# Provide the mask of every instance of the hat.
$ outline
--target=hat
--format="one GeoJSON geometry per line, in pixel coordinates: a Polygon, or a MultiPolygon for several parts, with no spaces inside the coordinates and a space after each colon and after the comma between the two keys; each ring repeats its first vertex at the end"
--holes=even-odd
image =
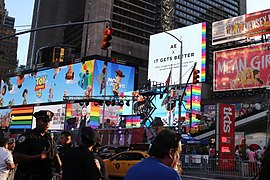
{"type": "Polygon", "coordinates": [[[94,129],[93,129],[90,127],[83,127],[81,131],[81,135],[82,139],[84,139],[92,143],[96,143],[96,146],[100,145],[99,140],[100,142],[100,136],[98,132],[94,129]]]}
{"type": "Polygon", "coordinates": [[[48,110],[42,110],[40,111],[36,112],[32,115],[37,119],[51,119],[54,115],[54,113],[48,110]]]}
{"type": "Polygon", "coordinates": [[[118,71],[115,71],[117,75],[121,77],[125,77],[125,76],[121,70],[116,70],[118,71]]]}
{"type": "Polygon", "coordinates": [[[12,144],[15,143],[15,138],[9,138],[8,143],[8,144],[12,144]]]}

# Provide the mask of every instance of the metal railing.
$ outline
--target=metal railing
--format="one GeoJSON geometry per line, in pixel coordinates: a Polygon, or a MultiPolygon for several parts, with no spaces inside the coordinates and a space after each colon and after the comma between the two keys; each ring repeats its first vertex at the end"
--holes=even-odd
{"type": "Polygon", "coordinates": [[[253,179],[260,171],[261,167],[261,163],[258,161],[249,161],[233,159],[224,159],[208,158],[208,156],[207,155],[203,156],[199,155],[182,155],[181,158],[181,162],[183,173],[184,174],[192,174],[194,173],[198,175],[202,175],[205,177],[212,177],[240,179],[253,179]]]}

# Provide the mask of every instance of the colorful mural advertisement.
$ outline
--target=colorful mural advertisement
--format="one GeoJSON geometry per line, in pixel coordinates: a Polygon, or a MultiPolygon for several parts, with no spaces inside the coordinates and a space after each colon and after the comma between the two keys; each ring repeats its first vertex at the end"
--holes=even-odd
{"type": "Polygon", "coordinates": [[[220,21],[214,22],[212,25],[212,44],[214,45],[243,39],[250,37],[258,36],[260,35],[269,34],[270,30],[270,9],[266,9],[268,10],[264,10],[256,12],[227,19],[220,21]]]}
{"type": "Polygon", "coordinates": [[[270,87],[270,73],[269,69],[270,65],[270,43],[265,43],[267,44],[262,44],[258,45],[219,51],[215,52],[214,73],[214,82],[213,86],[215,91],[239,90],[248,89],[270,87]]]}
{"type": "MultiPolygon", "coordinates": [[[[50,126],[49,130],[64,130],[64,124],[65,116],[66,106],[65,104],[62,104],[58,105],[54,105],[42,106],[38,106],[34,107],[34,111],[33,113],[37,112],[41,110],[49,110],[53,112],[54,114],[54,115],[51,122],[50,121],[50,126]]],[[[36,126],[36,120],[34,116],[33,119],[32,124],[32,128],[33,130],[36,126]]]]}
{"type": "Polygon", "coordinates": [[[9,127],[11,119],[11,109],[0,109],[0,116],[1,128],[4,129],[7,127],[9,127]]]}
{"type": "MultiPolygon", "coordinates": [[[[1,86],[0,106],[7,106],[22,105],[43,103],[50,102],[62,101],[64,96],[95,96],[100,95],[100,84],[99,77],[102,72],[104,62],[99,60],[92,60],[84,62],[41,71],[36,73],[20,75],[3,80],[1,86]]],[[[107,63],[107,78],[106,95],[113,95],[113,89],[117,92],[133,91],[134,86],[135,68],[127,66],[111,63],[107,63]]]]}

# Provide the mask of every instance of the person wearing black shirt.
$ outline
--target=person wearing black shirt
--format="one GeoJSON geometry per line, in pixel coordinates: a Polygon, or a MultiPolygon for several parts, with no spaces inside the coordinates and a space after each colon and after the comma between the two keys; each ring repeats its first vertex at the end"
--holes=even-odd
{"type": "Polygon", "coordinates": [[[93,147],[99,142],[100,138],[98,132],[90,127],[83,127],[81,131],[81,145],[78,147],[72,149],[64,154],[63,159],[63,167],[62,165],[63,173],[63,180],[90,180],[88,179],[94,180],[98,180],[103,179],[103,177],[101,171],[101,166],[99,162],[96,158],[93,151],[93,147]]]}
{"type": "Polygon", "coordinates": [[[18,164],[17,170],[15,175],[15,179],[24,180],[28,179],[35,180],[51,180],[53,176],[53,169],[54,165],[59,169],[61,169],[61,162],[56,149],[56,144],[54,140],[53,140],[48,132],[50,126],[50,122],[54,114],[50,111],[42,110],[33,114],[36,119],[36,128],[27,133],[22,134],[19,138],[16,146],[14,152],[14,159],[18,164]]]}
{"type": "Polygon", "coordinates": [[[71,134],[67,131],[63,131],[61,134],[60,138],[60,142],[61,146],[58,149],[58,153],[61,160],[62,160],[63,155],[68,151],[74,147],[72,143],[71,136],[71,134]]]}

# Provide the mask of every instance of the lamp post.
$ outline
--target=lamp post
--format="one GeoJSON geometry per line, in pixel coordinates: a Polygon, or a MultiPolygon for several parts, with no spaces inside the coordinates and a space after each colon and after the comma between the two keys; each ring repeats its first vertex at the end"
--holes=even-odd
{"type": "MultiPolygon", "coordinates": [[[[166,31],[163,32],[171,36],[175,39],[180,43],[180,60],[179,75],[179,90],[181,90],[182,84],[182,61],[183,55],[182,57],[183,49],[183,44],[182,40],[181,40],[174,35],[166,31]]],[[[181,118],[181,106],[182,104],[181,99],[183,99],[179,97],[179,105],[178,120],[178,130],[180,134],[181,130],[181,126],[180,122],[181,118]]],[[[183,93],[182,96],[184,95],[183,93]]]]}

